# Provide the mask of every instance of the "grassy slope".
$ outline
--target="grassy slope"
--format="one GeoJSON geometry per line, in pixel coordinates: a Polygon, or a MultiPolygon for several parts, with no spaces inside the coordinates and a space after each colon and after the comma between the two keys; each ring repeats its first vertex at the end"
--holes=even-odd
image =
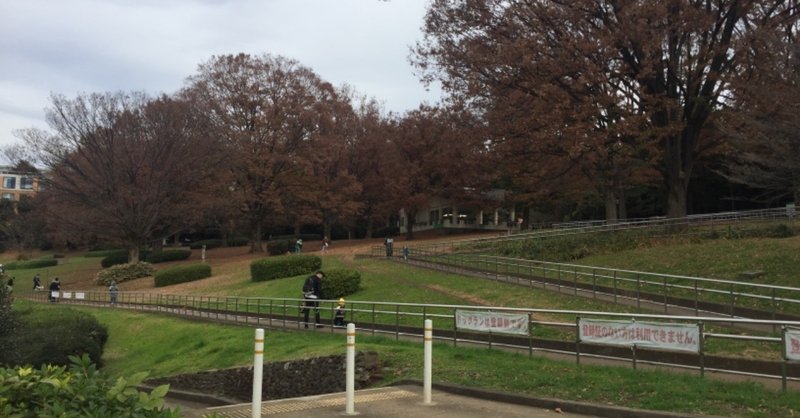
{"type": "Polygon", "coordinates": [[[762,283],[776,284],[788,286],[800,286],[800,236],[788,238],[779,238],[721,239],[629,250],[618,253],[591,256],[578,260],[579,264],[602,266],[642,271],[688,275],[703,277],[735,280],[740,272],[758,270],[763,270],[766,274],[757,280],[762,283]]]}
{"type": "MultiPolygon", "coordinates": [[[[435,359],[437,380],[538,395],[675,411],[736,416],[790,416],[800,410],[797,397],[765,390],[755,384],[728,384],[692,376],[655,374],[621,368],[578,367],[569,362],[557,362],[481,349],[453,348],[438,344],[435,359]]],[[[119,310],[92,310],[110,329],[110,337],[105,356],[109,371],[119,375],[145,370],[158,375],[246,364],[251,361],[252,329],[214,325],[119,310]]],[[[385,300],[436,303],[478,304],[551,308],[617,310],[606,305],[540,292],[520,292],[518,287],[417,269],[398,264],[372,260],[345,261],[334,256],[325,257],[325,268],[348,265],[363,271],[363,289],[350,300],[385,300]]],[[[698,275],[729,274],[759,267],[751,262],[759,259],[770,275],[790,277],[800,240],[790,238],[781,240],[759,239],[704,242],[652,249],[630,250],[620,255],[588,258],[581,262],[619,267],[698,275]],[[711,261],[719,261],[718,273],[701,273],[711,261]]],[[[249,281],[248,260],[228,262],[218,260],[214,266],[215,277],[186,287],[182,285],[162,289],[171,293],[217,294],[281,297],[297,297],[303,276],[257,284],[249,281]]],[[[287,332],[268,334],[268,356],[276,360],[342,352],[342,338],[322,332],[313,334],[287,332]]],[[[419,347],[414,344],[359,336],[359,348],[377,350],[389,366],[388,380],[421,376],[419,347]]],[[[57,275],[80,284],[100,260],[73,256],[65,265],[39,270],[47,278],[57,275]]],[[[16,271],[17,283],[26,287],[34,271],[26,275],[16,271]]]]}

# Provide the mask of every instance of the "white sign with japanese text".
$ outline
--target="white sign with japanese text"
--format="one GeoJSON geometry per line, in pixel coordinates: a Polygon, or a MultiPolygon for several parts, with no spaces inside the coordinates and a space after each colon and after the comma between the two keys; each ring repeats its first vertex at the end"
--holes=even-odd
{"type": "Polygon", "coordinates": [[[786,329],[785,334],[785,355],[788,360],[800,360],[800,329],[786,329]]]}
{"type": "Polygon", "coordinates": [[[619,321],[588,319],[579,319],[579,333],[580,341],[584,342],[622,346],[637,346],[678,351],[684,351],[696,353],[700,351],[700,325],[625,321],[619,321]]]}
{"type": "Polygon", "coordinates": [[[85,293],[83,292],[76,292],[75,295],[75,299],[77,299],[81,300],[85,299],[85,293]]]}
{"type": "Polygon", "coordinates": [[[528,335],[529,331],[529,318],[527,314],[519,314],[479,311],[470,311],[456,310],[456,325],[457,329],[461,329],[486,332],[528,335]]]}
{"type": "Polygon", "coordinates": [[[62,295],[64,299],[70,299],[72,295],[71,292],[63,292],[62,295]]]}

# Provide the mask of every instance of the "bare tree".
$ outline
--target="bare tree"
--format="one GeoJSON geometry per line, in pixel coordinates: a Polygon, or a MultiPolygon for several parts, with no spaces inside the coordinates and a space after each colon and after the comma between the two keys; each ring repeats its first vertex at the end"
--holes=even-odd
{"type": "Polygon", "coordinates": [[[215,165],[213,143],[206,135],[205,121],[189,103],[164,97],[153,100],[140,93],[119,93],[81,95],[73,99],[53,95],[51,107],[47,111],[47,120],[54,133],[28,130],[22,138],[30,148],[36,150],[47,171],[44,193],[48,199],[49,219],[62,230],[73,231],[74,235],[89,233],[125,245],[129,250],[131,261],[138,261],[139,246],[169,233],[187,222],[187,215],[194,203],[187,197],[205,182],[215,165]]]}
{"type": "MultiPolygon", "coordinates": [[[[517,149],[530,148],[538,155],[552,146],[579,156],[585,139],[601,156],[615,144],[615,131],[642,144],[649,142],[658,159],[667,192],[667,216],[676,217],[686,214],[687,189],[696,160],[717,144],[703,139],[712,137],[702,134],[714,110],[719,108],[725,92],[736,86],[732,83],[752,64],[748,53],[754,39],[798,18],[798,2],[778,0],[760,1],[706,1],[680,0],[659,2],[594,0],[557,1],[433,0],[426,17],[424,39],[416,48],[416,61],[429,80],[439,79],[453,100],[462,100],[482,110],[493,123],[513,127],[499,133],[497,141],[521,142],[517,149]],[[619,117],[608,118],[619,111],[619,117]]],[[[617,169],[595,174],[613,176],[607,180],[611,185],[617,169]]],[[[635,146],[630,155],[636,156],[640,151],[635,146]]]]}
{"type": "Polygon", "coordinates": [[[319,128],[319,102],[322,97],[334,94],[331,86],[324,82],[311,70],[290,59],[266,55],[257,57],[245,54],[214,57],[199,67],[198,74],[192,77],[185,94],[202,102],[215,134],[223,141],[228,161],[227,168],[232,174],[231,190],[241,204],[241,211],[248,220],[251,231],[251,252],[263,252],[262,233],[265,222],[289,215],[302,215],[286,211],[299,210],[285,205],[296,196],[298,181],[309,171],[310,163],[305,157],[319,128]]]}

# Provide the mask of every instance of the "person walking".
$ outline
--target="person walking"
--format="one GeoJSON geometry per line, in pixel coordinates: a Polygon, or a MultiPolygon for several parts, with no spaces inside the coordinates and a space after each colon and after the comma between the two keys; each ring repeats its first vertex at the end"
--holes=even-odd
{"type": "Polygon", "coordinates": [[[302,290],[305,301],[303,310],[304,316],[304,327],[308,329],[310,311],[313,309],[315,314],[315,323],[317,327],[321,326],[319,306],[319,300],[322,295],[321,286],[325,274],[320,270],[308,277],[304,283],[302,290]]]}
{"type": "Polygon", "coordinates": [[[325,254],[326,251],[329,246],[329,240],[327,236],[324,236],[322,242],[322,246],[321,250],[322,254],[325,254]]]}
{"type": "Polygon", "coordinates": [[[118,292],[119,290],[117,284],[114,279],[112,280],[109,286],[109,290],[111,305],[115,305],[117,301],[118,292]]]}
{"type": "Polygon", "coordinates": [[[58,277],[55,277],[49,286],[50,296],[50,301],[53,302],[57,302],[59,298],[60,287],[61,287],[60,281],[58,277]]]}
{"type": "Polygon", "coordinates": [[[33,289],[34,291],[43,289],[41,283],[41,281],[39,273],[36,273],[33,278],[33,289]]]}
{"type": "Polygon", "coordinates": [[[303,244],[302,238],[298,238],[295,243],[295,248],[294,246],[295,254],[299,254],[302,252],[302,248],[303,244]]]}

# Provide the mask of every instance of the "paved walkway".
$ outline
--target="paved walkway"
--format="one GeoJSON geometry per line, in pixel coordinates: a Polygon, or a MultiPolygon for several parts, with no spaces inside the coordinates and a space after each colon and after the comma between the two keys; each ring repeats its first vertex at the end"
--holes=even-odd
{"type": "MultiPolygon", "coordinates": [[[[355,393],[354,411],[359,417],[392,418],[483,418],[487,417],[528,418],[563,417],[567,418],[594,417],[639,418],[712,418],[716,417],[643,410],[607,405],[542,398],[443,384],[434,384],[431,405],[423,405],[423,392],[421,383],[408,382],[397,386],[360,390],[355,393]]],[[[337,393],[262,402],[261,416],[282,418],[335,417],[346,416],[346,393],[337,393]]],[[[209,407],[182,401],[177,401],[167,399],[170,407],[181,406],[183,416],[189,418],[200,418],[207,414],[233,418],[252,418],[251,404],[245,404],[209,407]]]]}
{"type": "MultiPolygon", "coordinates": [[[[536,418],[553,417],[555,411],[549,409],[491,401],[456,395],[439,391],[432,392],[432,405],[423,405],[422,387],[408,385],[404,386],[362,390],[355,394],[354,411],[360,417],[403,418],[415,417],[438,418],[482,418],[490,416],[514,418],[536,418]]],[[[346,414],[346,393],[330,394],[262,402],[261,416],[286,418],[327,417],[340,417],[346,414]]],[[[205,412],[210,413],[214,412],[221,416],[233,418],[251,418],[252,412],[250,404],[208,408],[205,412]]],[[[579,415],[566,412],[558,414],[559,417],[591,417],[591,415],[579,415]]]]}

